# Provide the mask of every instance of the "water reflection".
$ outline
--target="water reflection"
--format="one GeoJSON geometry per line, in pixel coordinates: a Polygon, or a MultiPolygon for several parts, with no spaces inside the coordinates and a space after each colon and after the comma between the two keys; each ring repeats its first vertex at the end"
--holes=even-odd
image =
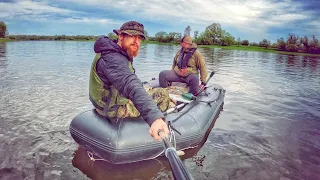
{"type": "Polygon", "coordinates": [[[178,45],[168,45],[156,44],[154,48],[153,49],[153,57],[157,59],[160,63],[164,62],[168,62],[168,61],[172,63],[175,56],[177,52],[181,47],[178,45]]]}
{"type": "MultiPolygon", "coordinates": [[[[120,164],[118,165],[109,163],[98,158],[99,157],[94,157],[84,149],[80,147],[75,151],[73,160],[72,161],[72,165],[78,169],[87,176],[92,179],[154,179],[173,179],[173,178],[170,166],[165,156],[161,156],[155,159],[133,163],[125,164],[120,164]]],[[[195,156],[200,149],[203,145],[205,141],[203,141],[198,147],[191,149],[185,151],[185,155],[181,157],[182,161],[192,157],[191,161],[192,161],[199,166],[202,166],[202,162],[206,158],[202,156],[195,156]]]]}
{"type": "Polygon", "coordinates": [[[317,67],[319,62],[320,58],[315,56],[304,56],[288,55],[278,54],[275,56],[277,64],[282,64],[286,66],[289,71],[289,73],[292,73],[292,69],[293,70],[297,72],[301,72],[300,68],[305,68],[311,70],[310,72],[315,73],[313,74],[318,74],[320,73],[320,69],[317,67]]]}
{"type": "Polygon", "coordinates": [[[304,56],[302,58],[302,67],[308,67],[313,71],[311,72],[316,73],[318,64],[319,62],[319,58],[316,57],[304,56]]]}
{"type": "Polygon", "coordinates": [[[143,44],[141,47],[139,54],[134,60],[134,68],[136,69],[136,73],[139,78],[143,81],[148,81],[152,79],[150,78],[157,78],[161,70],[164,70],[171,69],[173,61],[173,59],[177,51],[179,50],[180,46],[176,45],[168,45],[170,46],[159,44],[143,44]]]}
{"type": "Polygon", "coordinates": [[[119,165],[115,165],[98,159],[94,161],[90,159],[87,152],[82,148],[80,148],[75,151],[75,155],[72,161],[72,165],[77,168],[83,173],[91,179],[98,180],[102,179],[106,180],[121,179],[125,180],[130,179],[149,179],[158,178],[173,179],[170,171],[170,167],[168,163],[164,157],[156,159],[134,163],[119,165]]]}
{"type": "MultiPolygon", "coordinates": [[[[170,166],[165,156],[161,156],[155,159],[132,163],[124,164],[112,164],[107,162],[103,160],[98,157],[95,157],[84,149],[80,147],[74,152],[74,157],[72,161],[72,165],[90,178],[95,180],[104,179],[147,179],[173,179],[173,177],[170,166]]],[[[215,119],[210,126],[205,134],[203,139],[197,147],[190,149],[184,150],[185,154],[181,157],[182,161],[186,161],[191,162],[194,166],[203,167],[203,162],[206,158],[206,156],[202,155],[197,156],[197,154],[206,142],[211,131],[217,119],[215,119]]]]}
{"type": "MultiPolygon", "coordinates": [[[[185,159],[185,164],[195,179],[311,179],[320,179],[320,159],[319,155],[320,147],[319,137],[320,127],[320,57],[294,56],[261,52],[249,52],[232,50],[199,48],[205,59],[210,70],[217,70],[211,82],[219,84],[227,90],[223,114],[216,123],[205,144],[199,151],[195,157],[200,157],[198,162],[194,161],[194,157],[185,159]]],[[[81,151],[73,161],[74,167],[71,163],[71,157],[77,146],[68,133],[68,126],[75,115],[92,107],[88,97],[88,87],[90,67],[94,56],[92,42],[12,42],[0,44],[0,150],[0,157],[2,161],[0,169],[0,179],[83,179],[85,175],[74,166],[79,167],[94,178],[94,169],[88,165],[88,156],[81,151]]],[[[150,45],[143,47],[140,54],[134,61],[138,76],[149,80],[153,75],[157,75],[160,70],[171,68],[173,57],[180,46],[150,45]]],[[[98,169],[102,163],[94,166],[103,176],[108,176],[102,170],[124,177],[130,169],[134,169],[137,178],[143,176],[136,173],[147,174],[147,179],[165,179],[172,177],[165,159],[160,164],[149,162],[142,166],[138,164],[123,169],[123,173],[116,169],[111,170],[108,166],[98,169]]]]}

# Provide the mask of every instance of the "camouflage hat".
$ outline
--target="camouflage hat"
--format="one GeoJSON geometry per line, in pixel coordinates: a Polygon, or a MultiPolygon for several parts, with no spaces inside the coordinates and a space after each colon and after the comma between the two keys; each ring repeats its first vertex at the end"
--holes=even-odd
{"type": "Polygon", "coordinates": [[[143,24],[140,23],[135,21],[131,21],[124,23],[119,30],[113,30],[114,33],[118,35],[122,33],[124,33],[132,36],[135,35],[139,35],[143,37],[145,39],[144,31],[144,27],[143,24]]]}
{"type": "Polygon", "coordinates": [[[185,35],[181,40],[181,44],[183,42],[189,43],[187,44],[192,44],[193,42],[193,40],[191,36],[189,36],[185,35]]]}

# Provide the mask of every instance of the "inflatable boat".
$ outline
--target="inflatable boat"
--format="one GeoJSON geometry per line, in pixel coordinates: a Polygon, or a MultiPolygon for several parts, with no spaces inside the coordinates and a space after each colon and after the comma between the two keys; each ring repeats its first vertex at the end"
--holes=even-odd
{"type": "MultiPolygon", "coordinates": [[[[149,133],[149,125],[140,117],[136,118],[118,119],[110,120],[101,116],[94,110],[88,110],[76,116],[72,121],[69,128],[72,138],[89,153],[113,164],[122,164],[135,162],[152,159],[163,155],[165,150],[162,142],[158,142],[151,137],[149,133]]],[[[220,85],[214,84],[208,87],[191,102],[184,102],[184,106],[165,116],[166,121],[172,126],[170,139],[177,150],[184,150],[197,147],[201,141],[205,138],[205,134],[211,131],[212,125],[218,117],[223,108],[225,91],[220,85]]]]}

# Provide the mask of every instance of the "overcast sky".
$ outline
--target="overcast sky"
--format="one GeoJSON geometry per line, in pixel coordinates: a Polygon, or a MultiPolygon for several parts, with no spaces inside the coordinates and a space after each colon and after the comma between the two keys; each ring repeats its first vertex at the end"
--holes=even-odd
{"type": "Polygon", "coordinates": [[[320,39],[320,0],[187,0],[119,0],[115,1],[107,0],[54,0],[50,1],[24,0],[0,0],[0,21],[6,22],[9,34],[14,35],[22,34],[49,35],[105,35],[120,27],[125,22],[131,20],[135,20],[144,24],[146,29],[151,36],[160,31],[171,32],[179,32],[183,34],[186,27],[190,25],[192,35],[195,30],[200,32],[204,32],[205,28],[212,23],[220,23],[222,27],[236,38],[247,39],[251,42],[253,41],[258,42],[265,38],[273,42],[282,37],[286,38],[289,32],[301,36],[306,36],[310,37],[314,34],[320,39]]]}

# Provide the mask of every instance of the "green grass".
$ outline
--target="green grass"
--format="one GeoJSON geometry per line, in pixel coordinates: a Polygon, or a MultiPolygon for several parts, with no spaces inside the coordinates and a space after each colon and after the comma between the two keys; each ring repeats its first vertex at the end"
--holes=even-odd
{"type": "Polygon", "coordinates": [[[143,44],[154,44],[167,45],[177,45],[179,44],[172,42],[168,43],[153,41],[142,41],[143,44]]]}
{"type": "MultiPolygon", "coordinates": [[[[303,53],[293,52],[279,51],[273,48],[269,48],[267,49],[263,47],[251,46],[239,46],[235,45],[231,46],[227,46],[209,45],[198,45],[198,47],[218,48],[219,48],[231,50],[236,50],[253,51],[266,52],[283,54],[292,55],[311,56],[313,56],[320,57],[320,54],[315,54],[303,53]]],[[[141,43],[146,44],[152,44],[169,45],[179,45],[176,43],[165,43],[154,41],[144,41],[141,43]]],[[[0,42],[8,42],[17,41],[8,38],[0,38],[0,42]]],[[[60,40],[63,41],[96,41],[94,40],[60,40]]]]}
{"type": "Polygon", "coordinates": [[[275,53],[291,55],[311,56],[316,56],[320,57],[320,54],[300,53],[298,52],[293,52],[279,51],[274,48],[269,48],[267,49],[263,47],[249,46],[239,46],[235,45],[231,46],[227,46],[209,45],[200,45],[198,47],[218,48],[233,50],[238,50],[253,51],[266,52],[275,53]]]}
{"type": "Polygon", "coordinates": [[[10,42],[15,41],[8,38],[0,38],[0,42],[10,42]]]}

